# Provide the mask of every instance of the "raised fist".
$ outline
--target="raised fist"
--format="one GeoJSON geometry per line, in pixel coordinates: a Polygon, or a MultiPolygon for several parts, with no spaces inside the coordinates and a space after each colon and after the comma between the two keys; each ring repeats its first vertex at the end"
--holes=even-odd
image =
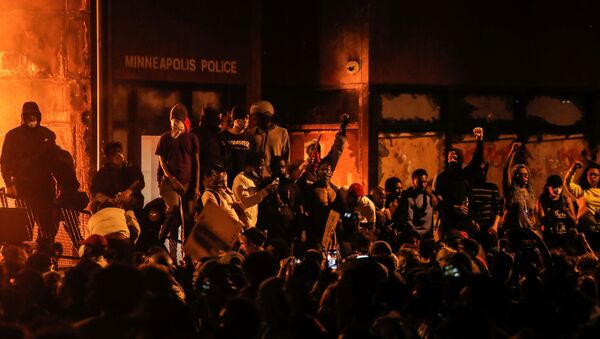
{"type": "Polygon", "coordinates": [[[473,130],[473,134],[477,139],[478,140],[483,140],[483,128],[481,127],[475,127],[473,130]]]}
{"type": "Polygon", "coordinates": [[[511,152],[516,152],[522,145],[522,143],[518,142],[516,142],[512,144],[511,152]]]}

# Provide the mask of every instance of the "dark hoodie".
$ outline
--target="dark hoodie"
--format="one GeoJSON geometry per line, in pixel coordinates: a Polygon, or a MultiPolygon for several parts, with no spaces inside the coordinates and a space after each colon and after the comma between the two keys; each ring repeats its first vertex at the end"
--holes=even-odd
{"type": "Polygon", "coordinates": [[[195,134],[198,138],[200,147],[200,164],[201,178],[203,178],[206,170],[218,166],[224,166],[227,162],[227,151],[226,146],[220,135],[219,126],[220,120],[218,111],[211,108],[205,108],[202,113],[202,120],[200,126],[193,128],[190,132],[195,134]]]}
{"type": "Polygon", "coordinates": [[[461,149],[451,148],[446,155],[446,169],[437,176],[434,187],[436,195],[442,197],[441,206],[442,228],[443,232],[447,231],[446,227],[452,227],[468,231],[470,227],[471,216],[463,216],[454,212],[453,205],[463,205],[471,193],[471,189],[476,169],[479,168],[483,159],[483,141],[477,141],[476,149],[474,153],[473,158],[469,164],[463,168],[464,157],[461,149]],[[447,158],[447,154],[452,151],[456,152],[457,156],[457,163],[448,163],[447,158]]]}
{"type": "Polygon", "coordinates": [[[33,102],[27,102],[23,105],[21,126],[14,128],[6,134],[0,158],[0,168],[6,185],[16,185],[18,193],[22,196],[31,193],[35,195],[54,195],[54,184],[51,173],[50,154],[54,151],[56,146],[55,142],[56,138],[55,133],[49,129],[40,125],[41,121],[41,113],[37,105],[33,102]],[[37,127],[27,127],[25,116],[29,114],[33,114],[38,122],[37,127]]]}

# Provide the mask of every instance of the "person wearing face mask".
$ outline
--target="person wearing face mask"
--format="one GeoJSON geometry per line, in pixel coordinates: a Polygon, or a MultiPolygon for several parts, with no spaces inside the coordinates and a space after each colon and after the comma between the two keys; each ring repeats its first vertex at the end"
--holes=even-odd
{"type": "Polygon", "coordinates": [[[572,199],[562,194],[563,184],[561,177],[558,175],[550,175],[547,179],[544,189],[538,201],[537,209],[541,223],[543,227],[543,238],[549,248],[560,246],[565,238],[568,230],[575,226],[576,220],[572,199]]]}
{"type": "Polygon", "coordinates": [[[243,171],[245,160],[249,153],[255,149],[254,141],[255,143],[254,135],[250,133],[247,129],[249,121],[249,114],[240,106],[234,106],[231,111],[230,114],[233,125],[229,128],[221,132],[221,137],[227,150],[226,169],[227,167],[228,186],[231,187],[233,183],[233,179],[241,172],[243,171]]]}
{"type": "Polygon", "coordinates": [[[471,236],[475,236],[478,232],[477,226],[473,221],[469,208],[469,203],[468,199],[471,192],[472,182],[476,169],[480,167],[483,157],[483,128],[477,127],[473,129],[473,134],[477,140],[476,144],[476,148],[471,161],[468,165],[463,168],[463,155],[461,150],[456,148],[450,149],[447,154],[446,169],[435,178],[434,189],[436,195],[440,203],[440,209],[441,219],[440,228],[442,237],[448,235],[452,236],[461,231],[465,231],[471,236]]]}
{"type": "MultiPolygon", "coordinates": [[[[260,101],[251,105],[249,112],[257,117],[258,123],[255,133],[255,151],[264,153],[266,164],[270,164],[271,156],[281,156],[288,164],[290,160],[290,140],[288,131],[285,128],[278,126],[274,119],[275,113],[273,105],[267,101],[260,101]]],[[[269,175],[267,167],[264,167],[261,176],[266,177],[269,175]]]]}
{"type": "Polygon", "coordinates": [[[579,179],[579,183],[575,183],[574,176],[577,170],[583,167],[582,162],[574,162],[568,171],[565,177],[564,184],[568,191],[576,198],[579,209],[577,215],[577,227],[585,234],[593,249],[600,250],[600,189],[599,185],[600,177],[600,165],[592,162],[588,163],[579,179]]]}
{"type": "Polygon", "coordinates": [[[56,136],[54,132],[41,125],[41,112],[36,102],[25,102],[22,107],[21,118],[21,125],[7,132],[4,141],[0,158],[0,167],[8,194],[24,200],[36,217],[40,227],[37,242],[49,244],[53,242],[59,225],[53,221],[53,203],[56,196],[55,182],[51,168],[52,157],[56,148],[56,136]]]}
{"type": "Polygon", "coordinates": [[[261,153],[252,153],[246,158],[244,170],[235,177],[232,188],[235,199],[243,208],[246,216],[248,220],[247,227],[255,227],[258,220],[258,206],[262,200],[275,191],[278,187],[278,179],[262,188],[258,188],[265,165],[265,156],[261,153]]]}
{"type": "MultiPolygon", "coordinates": [[[[160,164],[158,178],[160,185],[160,195],[164,199],[167,209],[165,221],[159,233],[159,241],[164,241],[171,232],[175,230],[181,225],[182,221],[191,219],[190,201],[196,201],[200,196],[200,171],[199,148],[198,140],[194,134],[188,132],[184,123],[187,117],[187,110],[183,104],[178,103],[170,110],[170,118],[171,130],[162,134],[159,140],[155,154],[159,156],[160,164]],[[184,215],[179,214],[181,209],[184,215]]],[[[186,229],[186,233],[190,230],[186,229]]]]}

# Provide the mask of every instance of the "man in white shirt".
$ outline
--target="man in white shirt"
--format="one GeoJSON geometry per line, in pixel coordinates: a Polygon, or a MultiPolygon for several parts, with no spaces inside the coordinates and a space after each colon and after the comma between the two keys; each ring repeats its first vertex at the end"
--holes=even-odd
{"type": "Polygon", "coordinates": [[[109,203],[105,203],[99,206],[99,210],[92,215],[88,221],[87,226],[87,230],[90,235],[94,234],[101,235],[109,239],[131,240],[132,243],[135,243],[141,231],[139,224],[132,210],[125,211],[125,210],[109,203]]]}
{"type": "Polygon", "coordinates": [[[218,206],[222,209],[235,220],[243,224],[247,224],[247,219],[242,207],[235,201],[232,190],[227,187],[227,173],[224,167],[217,166],[206,171],[204,175],[203,182],[205,189],[201,197],[202,206],[206,206],[210,202],[218,206]]]}
{"type": "Polygon", "coordinates": [[[258,205],[264,198],[277,189],[277,183],[275,182],[268,185],[262,189],[258,189],[258,184],[265,166],[265,158],[263,153],[254,153],[247,157],[243,171],[235,177],[232,187],[235,199],[244,209],[245,214],[248,220],[247,227],[255,227],[258,219],[258,205]]]}
{"type": "Polygon", "coordinates": [[[358,219],[360,227],[369,229],[373,229],[375,224],[376,216],[376,211],[374,203],[365,195],[363,186],[358,183],[354,183],[349,186],[346,199],[349,209],[353,212],[358,214],[358,219]]]}
{"type": "Polygon", "coordinates": [[[98,206],[98,210],[90,217],[87,224],[87,228],[90,235],[94,234],[104,236],[108,242],[109,252],[108,256],[110,262],[119,261],[131,262],[133,255],[133,246],[139,237],[141,230],[138,222],[132,210],[127,211],[117,207],[108,200],[98,206]]]}

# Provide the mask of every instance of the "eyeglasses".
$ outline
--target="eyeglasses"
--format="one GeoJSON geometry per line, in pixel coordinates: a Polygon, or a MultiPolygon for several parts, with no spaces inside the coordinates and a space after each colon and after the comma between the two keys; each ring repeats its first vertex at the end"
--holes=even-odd
{"type": "Polygon", "coordinates": [[[588,176],[593,177],[600,177],[600,173],[588,173],[588,176]]]}

